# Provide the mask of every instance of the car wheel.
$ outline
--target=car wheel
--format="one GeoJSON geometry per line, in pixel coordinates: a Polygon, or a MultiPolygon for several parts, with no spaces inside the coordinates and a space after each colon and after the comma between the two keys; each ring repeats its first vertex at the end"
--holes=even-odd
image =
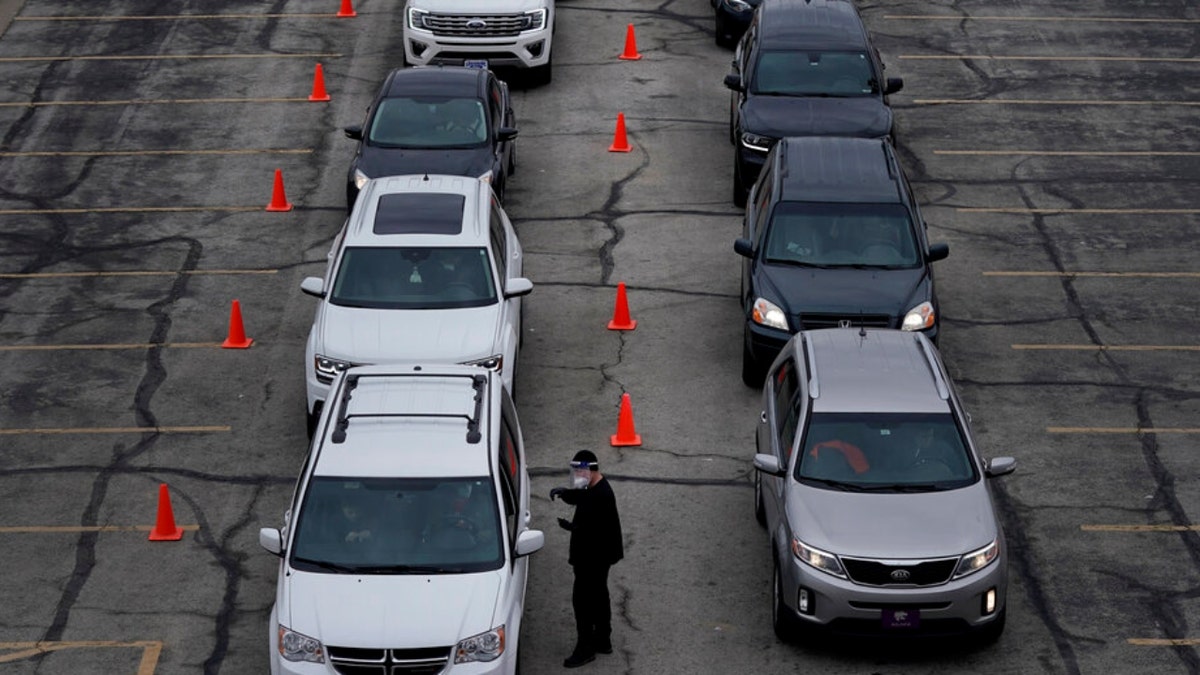
{"type": "Polygon", "coordinates": [[[749,349],[748,343],[749,337],[747,328],[743,344],[742,367],[741,377],[745,385],[755,389],[761,389],[765,374],[749,349]]]}
{"type": "Polygon", "coordinates": [[[552,65],[553,57],[551,55],[546,64],[533,69],[531,76],[532,83],[536,86],[544,86],[550,84],[552,80],[552,65]]]}
{"type": "Polygon", "coordinates": [[[722,19],[720,13],[716,13],[714,22],[715,32],[715,45],[722,47],[729,47],[734,43],[725,35],[728,31],[725,23],[722,19]]]}
{"type": "Polygon", "coordinates": [[[978,636],[978,642],[981,647],[992,645],[998,641],[1005,628],[1006,618],[1006,608],[1004,608],[995,619],[979,631],[978,636]]]}
{"type": "Polygon", "coordinates": [[[790,610],[783,601],[783,594],[782,579],[779,568],[778,562],[774,562],[773,569],[772,616],[773,629],[777,638],[781,641],[787,643],[795,642],[796,632],[795,620],[790,610]]]}
{"type": "Polygon", "coordinates": [[[735,149],[735,159],[733,185],[733,201],[736,207],[745,207],[747,199],[747,194],[748,190],[744,184],[743,178],[740,169],[740,163],[737,158],[737,154],[735,149]]]}
{"type": "Polygon", "coordinates": [[[766,519],[764,503],[763,501],[761,472],[756,470],[755,473],[755,517],[760,526],[766,526],[766,519]]]}
{"type": "Polygon", "coordinates": [[[516,163],[517,147],[514,142],[510,150],[508,162],[508,168],[507,172],[509,176],[516,174],[516,163]]]}
{"type": "Polygon", "coordinates": [[[311,440],[314,435],[319,422],[319,409],[315,411],[306,411],[306,429],[308,438],[311,440]]]}

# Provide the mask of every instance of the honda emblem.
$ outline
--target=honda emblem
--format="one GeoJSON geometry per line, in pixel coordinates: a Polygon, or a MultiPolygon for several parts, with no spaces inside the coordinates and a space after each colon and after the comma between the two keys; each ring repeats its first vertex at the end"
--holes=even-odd
{"type": "Polygon", "coordinates": [[[852,321],[848,319],[839,319],[838,322],[838,328],[850,328],[852,325],[852,321]]]}

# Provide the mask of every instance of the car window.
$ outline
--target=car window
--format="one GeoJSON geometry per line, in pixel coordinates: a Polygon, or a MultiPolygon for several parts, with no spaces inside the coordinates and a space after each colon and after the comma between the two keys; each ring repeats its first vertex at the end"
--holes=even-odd
{"type": "Polygon", "coordinates": [[[518,527],[517,521],[519,500],[518,496],[520,481],[519,470],[520,466],[514,433],[506,418],[502,418],[500,434],[499,463],[501,470],[501,483],[502,495],[510,540],[510,545],[514,545],[518,527]]]}
{"type": "Polygon", "coordinates": [[[759,94],[848,96],[847,97],[872,95],[877,89],[876,80],[868,54],[862,51],[854,52],[830,51],[775,51],[763,51],[756,62],[751,84],[751,92],[759,94]]]}
{"type": "Polygon", "coordinates": [[[486,306],[497,302],[490,261],[485,249],[481,247],[347,247],[343,251],[329,299],[330,303],[338,306],[381,309],[443,309],[486,306]]]}
{"type": "Polygon", "coordinates": [[[951,414],[867,413],[814,413],[810,419],[803,443],[804,452],[797,463],[795,475],[797,480],[833,481],[866,490],[902,492],[916,490],[945,490],[959,488],[977,481],[978,475],[962,432],[951,414]]]}
{"type": "Polygon", "coordinates": [[[310,483],[299,512],[290,560],[293,567],[313,572],[380,573],[412,573],[429,574],[474,572],[498,568],[505,561],[499,530],[498,502],[490,477],[450,478],[368,478],[316,477],[310,483]]]}
{"type": "Polygon", "coordinates": [[[504,108],[505,108],[499,85],[494,81],[489,81],[489,88],[490,105],[492,117],[492,122],[494,127],[498,128],[503,125],[504,108]]]}
{"type": "Polygon", "coordinates": [[[768,263],[797,263],[821,266],[852,266],[915,267],[921,263],[911,220],[907,209],[901,204],[824,203],[781,202],[773,210],[765,232],[764,261],[768,263]]]}
{"type": "Polygon", "coordinates": [[[797,423],[799,417],[798,384],[794,362],[788,358],[773,375],[773,395],[774,417],[781,462],[786,466],[790,458],[795,438],[797,423]]]}
{"type": "Polygon", "coordinates": [[[395,97],[382,100],[370,125],[367,136],[369,144],[382,147],[426,148],[471,147],[485,143],[488,138],[488,127],[484,102],[474,98],[424,97],[395,97]]]}
{"type": "Polygon", "coordinates": [[[493,197],[490,204],[491,216],[489,225],[491,243],[495,256],[499,274],[502,284],[507,278],[507,238],[504,223],[504,215],[497,200],[493,197]]]}

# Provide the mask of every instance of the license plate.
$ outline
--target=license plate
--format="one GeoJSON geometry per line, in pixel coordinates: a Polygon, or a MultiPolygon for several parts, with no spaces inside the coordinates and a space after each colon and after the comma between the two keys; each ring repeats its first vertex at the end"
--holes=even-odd
{"type": "Polygon", "coordinates": [[[468,68],[481,69],[488,69],[488,61],[485,59],[473,59],[464,61],[464,66],[468,68]]]}
{"type": "Polygon", "coordinates": [[[882,623],[884,628],[890,630],[914,630],[919,628],[920,617],[919,610],[913,609],[885,609],[882,613],[882,623]]]}

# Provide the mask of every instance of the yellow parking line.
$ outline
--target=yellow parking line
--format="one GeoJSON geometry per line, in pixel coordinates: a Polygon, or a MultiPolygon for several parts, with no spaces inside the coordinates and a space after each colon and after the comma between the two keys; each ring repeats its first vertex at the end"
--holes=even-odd
{"type": "Polygon", "coordinates": [[[1195,434],[1200,433],[1200,428],[1147,428],[1125,427],[1047,427],[1046,432],[1054,434],[1162,434],[1166,433],[1177,434],[1195,434]]]}
{"type": "Polygon", "coordinates": [[[1114,23],[1176,23],[1185,24],[1200,23],[1200,19],[1155,18],[1131,17],[1102,17],[1054,16],[974,16],[952,15],[883,15],[885,20],[915,20],[919,21],[934,20],[1020,22],[1091,22],[1114,23]]]}
{"type": "Polygon", "coordinates": [[[1193,208],[1163,209],[1136,208],[1132,209],[1104,208],[1028,208],[1006,207],[957,207],[956,211],[964,213],[1003,213],[1026,214],[1062,214],[1066,213],[1085,214],[1135,214],[1158,215],[1189,215],[1200,214],[1200,209],[1193,208]]]}
{"type": "Polygon", "coordinates": [[[1200,525],[1153,525],[1149,524],[1135,525],[1107,524],[1096,524],[1094,525],[1081,525],[1080,530],[1085,531],[1126,532],[1170,532],[1193,531],[1200,531],[1200,525]]]}
{"type": "Polygon", "coordinates": [[[0,215],[74,214],[105,213],[176,213],[199,212],[237,212],[260,211],[266,210],[264,206],[198,206],[176,207],[140,207],[136,206],[120,207],[74,208],[40,209],[0,209],[0,215]]]}
{"type": "Polygon", "coordinates": [[[278,274],[278,269],[214,269],[210,270],[142,271],[98,271],[27,273],[0,273],[0,279],[46,279],[69,278],[108,277],[140,277],[190,275],[261,275],[278,274]]]}
{"type": "Polygon", "coordinates": [[[1136,646],[1193,646],[1200,645],[1200,638],[1167,639],[1151,638],[1129,638],[1126,643],[1136,646]]]}
{"type": "Polygon", "coordinates": [[[1063,277],[1072,278],[1076,277],[1089,278],[1163,278],[1167,279],[1200,278],[1200,272],[1111,272],[1089,271],[994,271],[982,271],[982,276],[1007,277],[1063,277]]]}
{"type": "Polygon", "coordinates": [[[914,99],[912,103],[921,105],[978,104],[999,105],[1049,105],[1072,106],[1200,106],[1200,101],[1160,100],[1061,100],[1039,99],[914,99]]]}
{"type": "Polygon", "coordinates": [[[1026,55],[1009,55],[1005,56],[970,54],[952,55],[937,54],[925,55],[910,55],[899,55],[900,60],[972,60],[995,61],[1035,61],[1046,62],[1057,61],[1080,62],[1148,62],[1193,63],[1200,62],[1200,58],[1196,57],[1128,57],[1106,56],[1048,56],[1026,55]]]}
{"type": "Polygon", "coordinates": [[[65,106],[121,106],[158,104],[162,105],[177,104],[227,104],[250,103],[292,103],[299,102],[310,103],[309,99],[302,97],[268,97],[252,98],[219,98],[197,99],[145,99],[109,100],[51,101],[0,102],[0,107],[42,107],[65,106]]]}
{"type": "Polygon", "coordinates": [[[13,21],[113,21],[196,20],[245,19],[300,18],[337,18],[337,13],[251,13],[247,14],[194,14],[164,15],[131,15],[127,16],[105,15],[92,15],[22,16],[14,17],[13,21]]]}
{"type": "Polygon", "coordinates": [[[60,435],[105,434],[136,433],[157,433],[161,434],[180,433],[202,433],[225,432],[231,431],[231,426],[147,426],[142,427],[40,428],[32,428],[0,429],[0,435],[6,436],[19,435],[60,435]]]}
{"type": "Polygon", "coordinates": [[[219,342],[203,342],[201,343],[153,343],[131,344],[71,344],[49,345],[0,345],[0,352],[33,351],[60,351],[83,350],[118,350],[137,349],[142,350],[152,348],[220,348],[223,344],[219,342]]]}
{"type": "Polygon", "coordinates": [[[1121,157],[1185,157],[1200,156],[1200,151],[1059,151],[1037,150],[934,150],[933,154],[938,155],[961,156],[1027,156],[1104,157],[1108,156],[1121,157]]]}
{"type": "Polygon", "coordinates": [[[129,61],[152,60],[189,60],[212,59],[276,59],[299,58],[316,58],[325,59],[342,57],[341,53],[297,53],[287,54],[265,53],[256,53],[252,54],[168,54],[146,55],[99,55],[53,56],[0,57],[0,63],[44,62],[93,61],[129,61]]]}
{"type": "Polygon", "coordinates": [[[281,149],[265,148],[261,149],[212,149],[208,150],[190,149],[179,149],[103,151],[99,150],[83,151],[0,151],[0,157],[88,157],[111,156],[166,156],[189,155],[250,155],[273,154],[297,155],[314,153],[314,149],[281,149]]]}
{"type": "Polygon", "coordinates": [[[142,655],[136,675],[154,675],[161,654],[163,643],[159,641],[142,641],[128,642],[106,641],[40,641],[38,642],[0,642],[0,650],[19,650],[14,652],[0,655],[0,663],[11,663],[51,652],[72,649],[113,648],[141,648],[142,655]]]}
{"type": "MultiPolygon", "coordinates": [[[[121,526],[108,525],[106,526],[0,526],[0,534],[36,534],[40,533],[53,534],[62,534],[95,532],[99,533],[120,532],[148,532],[153,530],[155,526],[147,525],[121,526]]],[[[192,525],[178,525],[179,528],[185,531],[196,531],[200,528],[198,524],[192,525]]]]}
{"type": "Polygon", "coordinates": [[[1043,350],[1047,351],[1056,350],[1099,351],[1200,351],[1200,345],[1105,345],[1083,344],[1014,344],[1010,347],[1015,350],[1043,350]]]}

